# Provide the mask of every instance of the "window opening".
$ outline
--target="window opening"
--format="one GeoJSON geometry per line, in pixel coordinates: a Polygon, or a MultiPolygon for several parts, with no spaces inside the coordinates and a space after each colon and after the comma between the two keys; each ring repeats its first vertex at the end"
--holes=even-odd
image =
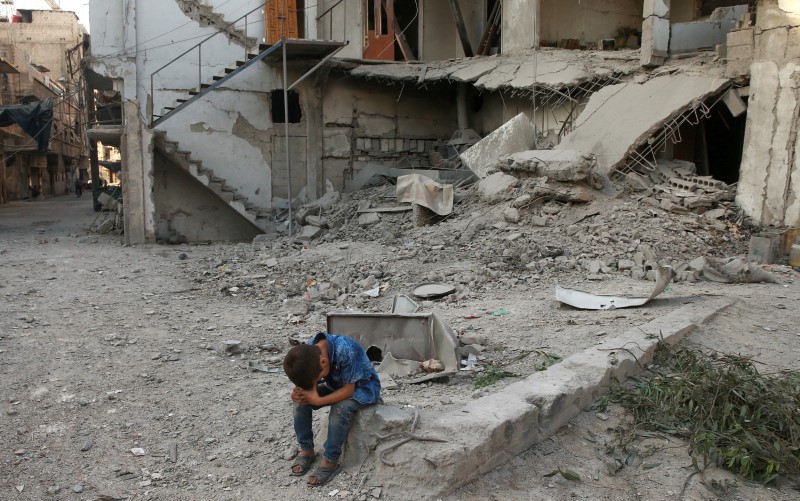
{"type": "MultiPolygon", "coordinates": [[[[285,123],[284,102],[283,89],[271,91],[271,111],[273,123],[285,123]]],[[[289,123],[300,123],[302,119],[302,112],[299,95],[296,91],[290,90],[288,93],[288,115],[289,123]]]]}

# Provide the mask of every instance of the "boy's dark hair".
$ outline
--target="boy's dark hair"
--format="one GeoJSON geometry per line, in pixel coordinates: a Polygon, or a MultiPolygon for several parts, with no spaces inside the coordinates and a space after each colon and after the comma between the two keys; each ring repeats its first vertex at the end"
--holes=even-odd
{"type": "Polygon", "coordinates": [[[291,381],[297,386],[305,390],[309,390],[312,388],[314,381],[322,371],[320,362],[321,350],[315,345],[311,345],[303,344],[295,346],[288,351],[283,363],[284,371],[291,381]]]}

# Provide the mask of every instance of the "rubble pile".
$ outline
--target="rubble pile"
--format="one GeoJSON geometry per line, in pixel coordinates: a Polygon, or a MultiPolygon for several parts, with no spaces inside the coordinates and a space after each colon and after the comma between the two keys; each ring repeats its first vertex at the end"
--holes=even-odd
{"type": "Polygon", "coordinates": [[[654,170],[646,175],[633,171],[624,176],[626,184],[634,190],[644,192],[647,201],[653,205],[653,199],[664,210],[679,213],[687,213],[691,211],[702,215],[719,229],[724,230],[726,225],[718,220],[730,208],[735,196],[735,188],[709,176],[696,176],[696,167],[693,163],[679,160],[669,161],[659,160],[654,170]]]}
{"type": "Polygon", "coordinates": [[[297,218],[306,224],[294,238],[282,237],[252,246],[239,245],[235,254],[216,258],[197,280],[218,282],[218,290],[226,294],[242,294],[277,302],[297,297],[324,310],[334,307],[353,307],[380,312],[385,306],[373,306],[363,293],[378,287],[383,295],[426,281],[445,281],[459,285],[459,291],[446,300],[456,302],[478,289],[482,290],[569,275],[575,280],[600,280],[618,273],[639,280],[655,280],[658,266],[672,266],[676,273],[674,281],[695,281],[702,277],[702,266],[692,264],[699,257],[721,258],[745,253],[746,238],[730,220],[737,215],[730,209],[715,209],[716,218],[710,221],[706,213],[668,211],[659,203],[642,203],[642,196],[621,194],[611,197],[584,183],[561,183],[542,178],[519,179],[500,173],[515,180],[487,201],[477,185],[457,192],[454,212],[434,226],[417,226],[410,206],[397,204],[391,184],[351,194],[335,194],[335,203],[298,213],[297,218]],[[317,251],[309,259],[303,250],[311,246],[317,251]],[[308,227],[318,230],[312,237],[308,227]],[[365,259],[352,259],[355,253],[365,259]]]}

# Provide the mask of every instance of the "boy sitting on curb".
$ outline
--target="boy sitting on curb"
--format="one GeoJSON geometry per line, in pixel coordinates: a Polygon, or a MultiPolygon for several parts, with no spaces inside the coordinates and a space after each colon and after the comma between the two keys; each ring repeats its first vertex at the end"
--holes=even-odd
{"type": "Polygon", "coordinates": [[[339,458],[350,427],[350,422],[354,412],[363,406],[380,402],[380,381],[364,349],[352,338],[324,333],[319,333],[303,345],[296,346],[289,350],[284,360],[284,372],[296,386],[290,395],[294,403],[294,427],[301,450],[296,458],[291,472],[291,476],[303,476],[317,458],[314,448],[312,425],[312,411],[327,406],[331,406],[323,460],[306,482],[311,486],[321,486],[326,484],[340,471],[339,458]]]}

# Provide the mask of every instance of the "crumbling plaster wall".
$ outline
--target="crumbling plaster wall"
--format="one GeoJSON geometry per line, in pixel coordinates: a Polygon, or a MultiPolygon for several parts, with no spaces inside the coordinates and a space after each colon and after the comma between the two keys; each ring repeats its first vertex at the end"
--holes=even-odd
{"type": "Polygon", "coordinates": [[[563,39],[577,39],[584,43],[593,44],[602,39],[615,38],[621,28],[640,30],[642,21],[643,0],[562,0],[557,2],[544,0],[541,4],[541,19],[539,33],[539,37],[542,41],[557,42],[563,39]]]}
{"type": "Polygon", "coordinates": [[[155,239],[168,241],[171,236],[184,236],[188,242],[217,241],[251,241],[260,231],[253,225],[246,221],[228,204],[213,196],[207,196],[207,189],[187,173],[171,163],[161,155],[156,154],[154,160],[153,195],[155,210],[155,239]]]}
{"type": "MultiPolygon", "coordinates": [[[[150,75],[176,56],[216,31],[212,28],[200,26],[186,16],[175,1],[143,0],[122,0],[115,2],[92,1],[93,42],[94,68],[106,75],[123,81],[123,96],[139,96],[139,115],[145,119],[149,116],[147,103],[151,100],[154,112],[159,115],[164,106],[175,106],[175,99],[188,97],[188,91],[194,89],[198,82],[198,56],[196,51],[182,58],[175,64],[161,71],[154,79],[155,97],[151,96],[150,75]],[[124,57],[119,54],[127,47],[139,47],[124,57]]],[[[282,85],[278,70],[260,62],[231,80],[228,85],[205,96],[162,124],[158,128],[166,131],[168,138],[179,142],[181,150],[192,152],[192,159],[199,160],[260,208],[271,208],[270,151],[262,139],[272,127],[269,103],[266,92],[282,85]]],[[[207,83],[244,56],[244,48],[219,34],[202,46],[202,82],[207,83]]],[[[235,11],[225,10],[225,15],[234,19],[264,2],[248,0],[238,4],[235,11]]],[[[254,33],[263,33],[263,17],[256,12],[249,28],[254,33]]],[[[223,0],[208,0],[208,5],[223,5],[223,0]]]]}
{"type": "Polygon", "coordinates": [[[323,143],[323,178],[331,181],[336,189],[343,190],[350,179],[369,163],[374,163],[405,168],[430,166],[429,154],[439,146],[443,147],[458,127],[455,97],[455,92],[444,89],[429,89],[425,91],[407,88],[373,85],[367,86],[357,82],[331,80],[326,86],[322,97],[323,143]]]}
{"type": "MultiPolygon", "coordinates": [[[[123,98],[140,100],[143,115],[147,115],[148,100],[153,98],[153,108],[157,110],[173,104],[174,94],[157,92],[154,99],[150,94],[150,78],[153,73],[174,58],[218,31],[212,27],[203,27],[186,16],[175,0],[120,0],[113,2],[90,0],[90,18],[92,25],[92,42],[93,66],[95,71],[115,79],[124,79],[123,98]]],[[[203,45],[200,72],[198,66],[198,52],[194,50],[154,76],[153,81],[155,90],[187,91],[198,86],[198,75],[205,83],[244,56],[244,48],[219,34],[203,45]]],[[[238,4],[236,17],[263,3],[259,0],[246,0],[238,4]]],[[[248,28],[254,33],[264,33],[263,16],[255,16],[248,28]]],[[[226,0],[206,0],[212,6],[222,5],[226,0]]]]}
{"type": "Polygon", "coordinates": [[[750,217],[763,224],[795,226],[800,225],[800,138],[797,131],[800,120],[800,29],[800,3],[789,0],[765,0],[759,4],[755,32],[755,53],[751,71],[750,96],[743,157],[737,193],[737,202],[750,217]]]}

